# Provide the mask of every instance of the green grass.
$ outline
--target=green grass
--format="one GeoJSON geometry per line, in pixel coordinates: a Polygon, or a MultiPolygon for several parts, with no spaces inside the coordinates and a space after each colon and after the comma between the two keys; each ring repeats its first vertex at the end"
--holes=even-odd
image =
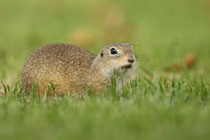
{"type": "Polygon", "coordinates": [[[121,95],[111,89],[112,92],[108,91],[101,95],[96,96],[86,95],[81,96],[77,95],[67,96],[59,98],[55,97],[49,99],[46,97],[40,98],[32,95],[26,96],[22,96],[18,84],[16,89],[9,89],[5,87],[6,95],[1,98],[0,105],[0,120],[1,124],[0,129],[1,138],[38,139],[63,139],[67,138],[78,139],[105,139],[109,138],[114,139],[135,139],[139,138],[162,139],[196,139],[200,138],[205,139],[209,137],[210,121],[209,122],[210,112],[209,98],[210,83],[203,78],[195,78],[189,77],[187,81],[185,77],[169,79],[161,77],[155,78],[144,76],[145,77],[138,78],[132,81],[121,95]]]}
{"type": "Polygon", "coordinates": [[[0,139],[7,139],[121,139],[197,139],[209,139],[210,121],[210,60],[210,9],[209,11],[210,3],[205,0],[174,0],[170,1],[164,0],[135,0],[131,2],[124,0],[110,1],[100,1],[93,0],[86,2],[82,0],[64,1],[37,0],[31,1],[24,0],[20,1],[9,0],[11,1],[0,1],[0,80],[4,84],[0,84],[0,139]],[[80,46],[97,54],[101,48],[108,44],[118,42],[130,42],[134,44],[135,53],[138,55],[139,66],[136,72],[135,77],[124,89],[121,95],[115,91],[115,87],[112,87],[101,95],[93,96],[90,91],[83,95],[74,95],[61,97],[43,98],[36,97],[33,93],[28,96],[24,96],[21,90],[19,81],[21,76],[21,72],[27,56],[32,52],[41,46],[51,43],[72,43],[80,46]],[[185,67],[185,58],[189,53],[193,53],[197,59],[195,65],[190,70],[185,67]],[[84,42],[80,40],[76,40],[72,37],[78,30],[83,32],[85,37],[88,41],[84,42]],[[180,71],[172,70],[166,72],[166,68],[173,68],[174,64],[183,67],[180,71]]]}

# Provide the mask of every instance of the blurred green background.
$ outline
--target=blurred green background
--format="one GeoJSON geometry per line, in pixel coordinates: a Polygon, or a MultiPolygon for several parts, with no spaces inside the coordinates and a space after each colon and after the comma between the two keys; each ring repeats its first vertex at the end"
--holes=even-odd
{"type": "Polygon", "coordinates": [[[196,58],[196,62],[195,71],[201,73],[209,73],[210,69],[209,63],[210,53],[210,4],[209,0],[145,0],[131,0],[133,1],[121,0],[114,1],[108,0],[102,0],[98,1],[94,0],[85,1],[81,0],[29,0],[31,1],[22,0],[18,1],[14,0],[0,0],[0,79],[12,84],[20,78],[21,70],[25,62],[27,56],[36,49],[47,44],[56,43],[68,43],[77,45],[91,51],[96,54],[103,47],[111,43],[126,42],[133,43],[137,54],[140,58],[139,63],[139,71],[142,67],[146,67],[151,71],[160,72],[169,67],[175,64],[184,65],[186,56],[192,53],[196,58]]]}
{"type": "MultiPolygon", "coordinates": [[[[139,66],[135,73],[139,78],[133,89],[131,88],[127,98],[122,97],[120,101],[115,101],[111,95],[99,97],[88,97],[84,99],[71,98],[67,97],[48,100],[33,98],[22,98],[8,92],[7,97],[0,97],[0,137],[11,139],[65,139],[70,137],[77,139],[135,139],[139,138],[148,139],[206,139],[210,137],[209,133],[210,127],[210,95],[209,91],[210,87],[209,81],[210,71],[210,0],[105,0],[86,0],[0,0],[0,80],[12,87],[21,78],[21,71],[28,55],[38,48],[47,44],[56,43],[63,43],[74,44],[97,54],[101,48],[112,43],[121,43],[128,42],[134,45],[135,52],[138,57],[139,66]]],[[[4,92],[2,83],[0,85],[0,92],[4,92]]]]}

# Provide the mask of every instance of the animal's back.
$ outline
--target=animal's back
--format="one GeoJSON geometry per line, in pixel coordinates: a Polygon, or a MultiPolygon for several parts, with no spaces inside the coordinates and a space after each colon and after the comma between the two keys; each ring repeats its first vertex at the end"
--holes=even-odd
{"type": "Polygon", "coordinates": [[[39,84],[40,94],[44,94],[47,88],[49,83],[52,83],[56,85],[56,89],[58,93],[64,93],[67,88],[69,93],[70,92],[74,92],[76,88],[78,88],[85,79],[84,76],[89,70],[92,62],[95,58],[96,56],[89,52],[85,50],[72,45],[64,44],[52,44],[43,47],[39,49],[33,53],[29,56],[23,70],[22,77],[22,87],[27,90],[31,92],[31,88],[34,83],[38,83],[39,84]]]}

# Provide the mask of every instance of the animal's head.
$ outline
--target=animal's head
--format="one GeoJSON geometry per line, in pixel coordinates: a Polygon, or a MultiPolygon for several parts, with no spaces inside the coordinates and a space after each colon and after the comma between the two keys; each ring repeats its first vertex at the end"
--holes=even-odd
{"type": "Polygon", "coordinates": [[[105,47],[101,50],[94,61],[96,61],[93,63],[97,63],[101,70],[104,75],[107,76],[111,75],[113,72],[114,71],[121,72],[124,74],[132,73],[135,68],[136,68],[137,64],[136,57],[133,50],[133,46],[127,43],[122,43],[118,44],[112,44],[105,47]]]}

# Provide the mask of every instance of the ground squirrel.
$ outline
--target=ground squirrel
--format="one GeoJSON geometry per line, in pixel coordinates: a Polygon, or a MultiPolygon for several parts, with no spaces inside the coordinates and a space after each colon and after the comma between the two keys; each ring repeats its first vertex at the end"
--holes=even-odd
{"type": "Polygon", "coordinates": [[[50,83],[54,84],[56,88],[56,94],[61,95],[65,93],[78,93],[82,91],[85,87],[93,85],[98,92],[103,88],[111,84],[111,79],[114,75],[114,71],[120,72],[123,74],[124,80],[128,79],[133,71],[137,67],[136,57],[134,54],[132,45],[125,43],[119,44],[112,44],[105,47],[101,50],[97,56],[85,50],[80,48],[73,45],[65,44],[53,44],[42,47],[37,50],[28,57],[27,61],[24,66],[22,74],[22,78],[21,82],[22,84],[22,88],[28,91],[31,91],[34,84],[38,85],[39,89],[39,93],[41,96],[45,95],[47,89],[50,83]]]}

